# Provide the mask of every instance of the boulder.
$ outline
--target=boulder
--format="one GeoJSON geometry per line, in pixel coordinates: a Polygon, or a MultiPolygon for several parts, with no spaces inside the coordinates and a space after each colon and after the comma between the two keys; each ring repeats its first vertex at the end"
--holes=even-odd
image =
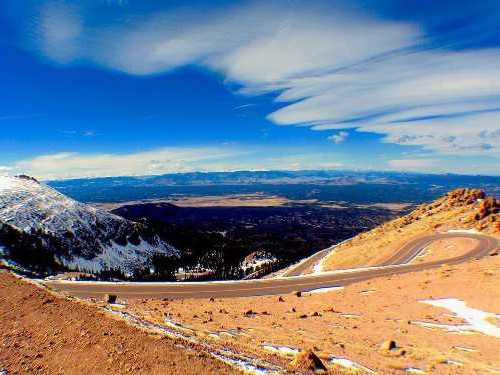
{"type": "Polygon", "coordinates": [[[105,295],[104,299],[106,303],[111,304],[112,304],[116,303],[117,299],[117,296],[115,295],[109,294],[105,294],[105,295]]]}
{"type": "Polygon", "coordinates": [[[295,371],[303,371],[317,373],[324,373],[328,371],[326,367],[321,360],[312,350],[309,350],[304,352],[299,353],[291,364],[291,365],[295,371]]]}

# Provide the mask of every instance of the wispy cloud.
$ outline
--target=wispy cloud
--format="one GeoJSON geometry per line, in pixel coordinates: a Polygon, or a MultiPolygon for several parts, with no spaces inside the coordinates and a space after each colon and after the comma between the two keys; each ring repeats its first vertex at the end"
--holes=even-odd
{"type": "Polygon", "coordinates": [[[14,115],[0,115],[0,121],[7,121],[24,120],[36,118],[43,116],[43,114],[18,114],[14,115]]]}
{"type": "MultiPolygon", "coordinates": [[[[147,75],[165,72],[186,65],[197,65],[222,74],[226,80],[237,83],[241,94],[252,95],[273,91],[280,93],[276,101],[283,103],[282,107],[267,118],[278,125],[308,126],[315,130],[347,129],[382,134],[384,142],[415,146],[441,154],[500,156],[500,144],[497,134],[500,130],[500,112],[496,111],[500,94],[500,48],[452,49],[438,43],[448,41],[418,23],[384,18],[357,8],[350,2],[336,2],[327,9],[319,3],[311,4],[274,1],[236,4],[222,8],[199,9],[188,7],[167,12],[161,10],[135,17],[113,19],[112,23],[99,21],[89,16],[97,9],[57,2],[46,2],[40,7],[33,48],[47,58],[61,64],[86,62],[136,75],[147,75]],[[467,112],[468,116],[455,116],[459,112],[467,112]]],[[[498,20],[488,18],[488,24],[494,25],[498,20]]],[[[468,26],[469,31],[485,30],[468,26]]]]}
{"type": "Polygon", "coordinates": [[[83,130],[84,131],[71,129],[72,130],[62,130],[61,133],[69,137],[93,137],[99,135],[98,133],[91,129],[83,130]]]}

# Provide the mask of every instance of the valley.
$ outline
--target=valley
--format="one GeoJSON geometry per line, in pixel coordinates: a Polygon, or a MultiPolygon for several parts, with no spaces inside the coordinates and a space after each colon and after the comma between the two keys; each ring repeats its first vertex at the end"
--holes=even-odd
{"type": "Polygon", "coordinates": [[[0,356],[1,365],[11,374],[24,368],[48,375],[56,369],[94,368],[101,373],[158,373],[165,372],[202,373],[300,374],[326,373],[395,374],[419,373],[490,374],[500,367],[495,349],[499,334],[498,257],[500,253],[500,201],[478,189],[457,189],[424,204],[404,202],[377,202],[375,198],[354,202],[293,199],[256,191],[244,194],[167,196],[163,198],[105,203],[79,203],[33,179],[24,176],[2,180],[3,262],[0,270],[2,329],[14,332],[6,337],[0,356]],[[78,237],[67,237],[68,228],[99,228],[98,236],[116,233],[103,224],[120,222],[124,231],[123,251],[135,255],[134,232],[144,241],[176,250],[164,257],[159,246],[139,258],[144,266],[119,270],[85,270],[68,268],[69,260],[82,256],[78,253],[61,252],[57,249],[72,249],[63,242],[49,258],[59,266],[45,269],[52,277],[31,279],[25,276],[41,274],[32,264],[38,257],[22,264],[17,253],[37,243],[46,258],[51,249],[45,241],[36,241],[39,235],[79,242],[79,248],[92,249],[85,261],[107,267],[105,262],[116,258],[99,255],[119,248],[114,246],[107,250],[90,247],[78,237]],[[78,368],[60,360],[82,346],[96,345],[117,345],[118,350],[108,349],[98,355],[102,360],[97,364],[84,357],[78,368]],[[71,322],[70,329],[56,330],[55,316],[71,322]],[[8,320],[17,310],[10,311],[6,306],[15,306],[30,313],[8,320]],[[80,341],[76,345],[72,329],[80,329],[80,341]],[[46,325],[39,336],[36,321],[43,321],[46,325]],[[165,362],[153,359],[162,354],[174,360],[165,362]],[[192,352],[196,357],[193,367],[186,365],[192,352]],[[41,346],[35,353],[31,348],[34,341],[41,346]],[[119,323],[122,334],[110,328],[119,323]],[[25,206],[29,215],[18,217],[25,206]],[[147,348],[159,341],[154,352],[147,348]],[[72,343],[67,349],[61,342],[72,343]],[[16,202],[16,211],[9,210],[16,202]]]}
{"type": "MultiPolygon", "coordinates": [[[[254,273],[259,276],[282,268],[329,246],[372,228],[394,217],[396,212],[384,208],[372,207],[364,208],[352,207],[332,208],[316,203],[292,202],[268,205],[269,200],[274,198],[264,196],[257,202],[253,199],[250,206],[240,203],[236,206],[229,206],[219,203],[236,200],[233,195],[231,198],[219,197],[214,206],[207,206],[215,201],[211,196],[207,202],[200,197],[183,199],[182,207],[167,202],[124,203],[110,212],[130,220],[144,222],[158,234],[161,239],[182,250],[182,255],[176,260],[179,268],[190,274],[190,278],[205,279],[209,277],[213,279],[238,279],[254,273]],[[248,257],[258,255],[273,260],[259,267],[242,268],[242,263],[248,257]],[[195,205],[189,204],[193,199],[197,200],[195,205]]],[[[238,197],[238,202],[243,201],[244,197],[238,197]]]]}

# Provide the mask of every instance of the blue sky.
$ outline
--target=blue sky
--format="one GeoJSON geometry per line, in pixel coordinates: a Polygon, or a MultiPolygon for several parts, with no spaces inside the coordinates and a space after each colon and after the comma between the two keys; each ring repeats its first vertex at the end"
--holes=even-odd
{"type": "Polygon", "coordinates": [[[295,169],[333,168],[500,174],[500,3],[496,1],[413,1],[365,0],[331,1],[139,1],[127,0],[61,1],[0,1],[0,173],[28,173],[42,179],[151,174],[200,170],[295,169]]]}

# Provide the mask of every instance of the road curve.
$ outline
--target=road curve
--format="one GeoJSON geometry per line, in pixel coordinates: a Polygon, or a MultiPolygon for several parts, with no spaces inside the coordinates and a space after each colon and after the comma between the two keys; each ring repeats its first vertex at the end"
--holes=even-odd
{"type": "Polygon", "coordinates": [[[93,297],[101,297],[106,294],[115,294],[122,298],[208,298],[215,297],[226,298],[281,294],[349,284],[378,277],[405,273],[440,267],[444,264],[458,264],[469,260],[482,258],[499,248],[499,241],[495,238],[484,235],[465,233],[442,233],[418,238],[407,243],[392,257],[379,266],[345,271],[334,271],[317,274],[269,279],[210,282],[160,282],[156,283],[146,282],[100,282],[44,281],[44,284],[56,290],[63,291],[82,298],[93,297]],[[478,241],[477,245],[467,253],[445,260],[414,264],[408,262],[416,256],[431,243],[438,240],[458,237],[472,238],[478,241]]]}
{"type": "Polygon", "coordinates": [[[312,267],[320,261],[332,251],[333,247],[328,248],[315,253],[311,256],[300,262],[292,266],[286,270],[282,274],[281,272],[281,277],[285,277],[298,276],[302,275],[304,272],[312,267]]]}

